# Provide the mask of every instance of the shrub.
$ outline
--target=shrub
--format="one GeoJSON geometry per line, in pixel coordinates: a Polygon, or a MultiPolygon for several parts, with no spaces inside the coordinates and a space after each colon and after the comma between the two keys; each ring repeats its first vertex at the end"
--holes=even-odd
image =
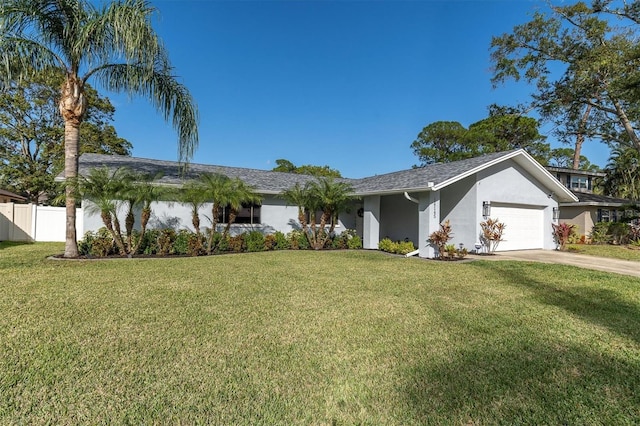
{"type": "Polygon", "coordinates": [[[84,237],[78,244],[79,254],[84,256],[93,257],[105,257],[116,253],[117,251],[115,244],[111,234],[104,226],[95,233],[90,231],[86,233],[84,237]]]}
{"type": "Polygon", "coordinates": [[[172,229],[165,229],[161,230],[157,240],[158,242],[158,255],[167,255],[172,254],[173,244],[176,238],[176,232],[172,229]]]}
{"type": "Polygon", "coordinates": [[[265,250],[265,236],[261,232],[257,231],[252,231],[244,235],[244,243],[248,252],[257,252],[265,250]]]}
{"type": "Polygon", "coordinates": [[[414,244],[410,241],[394,242],[388,238],[384,238],[384,239],[380,241],[378,246],[379,250],[384,251],[389,253],[400,254],[404,255],[409,253],[415,250],[414,244]]]}
{"type": "Polygon", "coordinates": [[[158,254],[158,239],[160,235],[160,231],[156,229],[152,229],[146,231],[142,238],[143,239],[139,249],[139,252],[149,255],[158,254]]]}
{"type": "Polygon", "coordinates": [[[206,241],[204,235],[197,233],[191,233],[189,236],[187,254],[191,256],[200,256],[206,254],[206,245],[205,247],[206,241]]]}
{"type": "Polygon", "coordinates": [[[279,231],[272,235],[274,236],[275,240],[275,244],[274,249],[277,250],[283,250],[290,249],[291,245],[285,234],[279,231]]]}
{"type": "Polygon", "coordinates": [[[440,258],[445,255],[447,242],[452,239],[453,235],[449,220],[448,220],[441,224],[440,225],[440,229],[432,233],[429,237],[428,242],[436,247],[437,251],[436,257],[440,258]]]}
{"type": "Polygon", "coordinates": [[[612,244],[627,244],[630,240],[629,236],[630,232],[630,225],[626,223],[620,222],[610,222],[608,228],[608,233],[611,238],[612,244]]]}
{"type": "Polygon", "coordinates": [[[287,236],[291,249],[309,249],[310,245],[307,237],[302,230],[292,230],[287,236]]]}
{"type": "Polygon", "coordinates": [[[269,234],[265,236],[264,237],[264,250],[271,251],[271,250],[275,250],[276,246],[276,238],[274,234],[269,234]]]}
{"type": "Polygon", "coordinates": [[[380,241],[378,245],[378,249],[385,252],[394,253],[395,251],[396,243],[395,243],[391,240],[389,238],[385,238],[380,241]]]}
{"type": "Polygon", "coordinates": [[[556,224],[552,222],[553,234],[554,240],[558,246],[558,250],[564,251],[566,250],[566,246],[570,241],[571,237],[576,235],[575,229],[575,225],[564,223],[556,224]]]}
{"type": "Polygon", "coordinates": [[[348,241],[347,244],[347,248],[350,249],[362,249],[362,247],[363,247],[361,238],[357,235],[353,235],[348,241]]]}
{"type": "Polygon", "coordinates": [[[488,218],[487,220],[480,223],[482,233],[480,237],[481,241],[486,248],[489,253],[494,253],[496,250],[500,242],[503,241],[502,236],[506,225],[502,223],[497,219],[488,218]]]}
{"type": "Polygon", "coordinates": [[[396,244],[395,253],[403,255],[405,255],[415,250],[415,247],[412,241],[402,241],[397,243],[396,244]]]}
{"type": "Polygon", "coordinates": [[[240,253],[245,251],[246,249],[245,234],[239,234],[239,235],[228,237],[228,251],[235,253],[240,253]]]}
{"type": "Polygon", "coordinates": [[[184,255],[188,254],[189,250],[189,239],[192,234],[190,231],[183,229],[178,232],[173,243],[173,248],[171,252],[180,255],[184,255]]]}
{"type": "Polygon", "coordinates": [[[610,242],[611,238],[608,232],[608,223],[604,222],[599,222],[594,225],[591,231],[590,235],[590,239],[593,244],[606,244],[610,242]]]}

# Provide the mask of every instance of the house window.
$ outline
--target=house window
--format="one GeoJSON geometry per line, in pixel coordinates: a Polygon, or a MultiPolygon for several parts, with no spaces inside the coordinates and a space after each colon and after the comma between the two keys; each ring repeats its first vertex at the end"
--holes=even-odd
{"type": "MultiPolygon", "coordinates": [[[[234,224],[260,224],[261,214],[261,206],[254,204],[243,204],[242,208],[238,212],[234,221],[234,224]]],[[[230,210],[228,206],[221,209],[220,215],[218,217],[218,223],[226,223],[229,219],[228,215],[230,210]]]]}
{"type": "Polygon", "coordinates": [[[251,205],[243,205],[236,218],[235,223],[244,224],[260,224],[261,206],[259,205],[249,204],[251,205]]]}
{"type": "Polygon", "coordinates": [[[571,189],[589,189],[589,185],[588,178],[583,176],[571,176],[571,189]]]}
{"type": "Polygon", "coordinates": [[[598,209],[598,222],[610,222],[610,211],[607,209],[598,209]]]}

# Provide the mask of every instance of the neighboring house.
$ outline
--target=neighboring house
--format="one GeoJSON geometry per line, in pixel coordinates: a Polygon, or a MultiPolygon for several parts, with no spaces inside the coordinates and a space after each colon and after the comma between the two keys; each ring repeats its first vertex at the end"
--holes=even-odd
{"type": "Polygon", "coordinates": [[[27,199],[26,198],[6,190],[0,189],[0,203],[15,203],[13,202],[23,203],[27,201],[27,199]]]}
{"type": "MultiPolygon", "coordinates": [[[[523,150],[513,150],[445,164],[439,164],[359,179],[342,179],[353,186],[355,195],[359,197],[349,213],[341,214],[336,232],[352,227],[363,239],[364,249],[376,249],[381,238],[413,241],[419,248],[421,257],[434,257],[434,249],[427,241],[431,233],[437,230],[442,222],[449,219],[454,233],[451,243],[472,249],[478,242],[481,231],[480,222],[489,217],[496,218],[506,224],[503,241],[498,250],[541,249],[555,249],[551,225],[557,215],[559,203],[575,202],[579,199],[523,150]]],[[[119,156],[84,154],[79,158],[80,174],[86,174],[90,168],[105,166],[110,168],[127,167],[136,171],[163,175],[158,184],[179,186],[205,172],[222,174],[233,178],[238,177],[263,196],[263,204],[245,215],[248,223],[235,225],[236,232],[248,229],[257,229],[266,233],[278,231],[286,233],[299,227],[296,206],[289,206],[278,195],[297,183],[303,184],[316,178],[310,176],[241,168],[190,164],[187,174],[181,175],[179,164],[174,162],[119,156]]],[[[150,225],[158,227],[192,228],[189,208],[178,203],[159,202],[153,205],[154,216],[150,225]]],[[[89,215],[88,209],[84,209],[84,232],[100,228],[102,223],[98,215],[89,215]]],[[[210,214],[210,206],[205,206],[200,212],[203,225],[210,214]]]]}
{"type": "Polygon", "coordinates": [[[578,235],[588,235],[596,223],[601,222],[619,221],[629,214],[628,206],[633,203],[629,200],[600,195],[593,192],[596,180],[605,177],[605,173],[554,167],[546,167],[551,173],[578,198],[578,202],[561,202],[559,220],[566,223],[576,225],[576,231],[578,235]]]}

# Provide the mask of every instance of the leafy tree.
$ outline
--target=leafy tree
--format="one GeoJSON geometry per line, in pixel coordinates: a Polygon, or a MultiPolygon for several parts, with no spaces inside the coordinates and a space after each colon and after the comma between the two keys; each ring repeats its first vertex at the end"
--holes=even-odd
{"type": "MultiPolygon", "coordinates": [[[[45,69],[55,68],[64,72],[65,80],[60,89],[59,109],[64,121],[65,177],[70,183],[77,179],[80,132],[80,125],[86,119],[88,100],[86,93],[86,82],[92,78],[107,90],[140,95],[150,100],[166,119],[171,119],[178,134],[179,157],[181,161],[190,159],[198,142],[196,107],[187,89],[174,76],[167,52],[151,25],[151,17],[155,10],[146,0],[117,0],[99,8],[87,0],[3,0],[0,10],[0,63],[2,67],[0,78],[6,84],[12,81],[21,80],[45,69]]],[[[65,257],[76,257],[78,253],[75,224],[75,202],[74,185],[66,185],[66,232],[65,257]]]]}
{"type": "Polygon", "coordinates": [[[450,162],[469,158],[478,154],[478,147],[467,143],[467,130],[459,122],[443,121],[439,121],[430,124],[424,128],[418,135],[416,140],[410,145],[414,153],[420,160],[422,165],[426,165],[436,163],[450,162]]]}
{"type": "Polygon", "coordinates": [[[322,166],[306,165],[296,166],[288,160],[284,159],[277,159],[276,162],[277,166],[272,169],[271,171],[292,173],[322,177],[331,177],[340,178],[341,174],[338,170],[330,168],[328,165],[322,166]]]}
{"type": "Polygon", "coordinates": [[[539,134],[537,120],[523,115],[513,108],[492,105],[489,109],[489,117],[472,124],[466,129],[459,122],[441,121],[431,123],[422,130],[415,141],[410,145],[414,153],[420,160],[422,165],[451,162],[474,157],[483,154],[523,148],[543,164],[547,164],[549,152],[549,145],[544,141],[545,137],[539,134]]]}
{"type": "MultiPolygon", "coordinates": [[[[59,95],[59,88],[64,80],[64,75],[54,70],[47,70],[38,73],[28,80],[15,81],[0,91],[0,185],[8,188],[27,197],[29,201],[37,203],[42,195],[52,200],[58,191],[54,179],[64,168],[63,121],[58,111],[57,102],[59,95]]],[[[80,127],[80,137],[83,142],[80,148],[80,154],[86,152],[109,154],[130,155],[131,145],[127,140],[118,137],[114,128],[109,124],[112,120],[115,109],[108,99],[101,97],[88,83],[85,87],[88,104],[86,118],[80,127]]]]}
{"type": "Polygon", "coordinates": [[[640,151],[640,139],[637,132],[638,120],[637,96],[630,90],[640,79],[640,56],[637,46],[638,2],[624,2],[604,0],[591,2],[591,7],[583,2],[565,6],[552,6],[549,14],[536,12],[530,22],[514,27],[513,32],[493,38],[491,45],[494,68],[493,83],[497,85],[511,79],[535,84],[536,91],[532,95],[532,106],[537,109],[543,119],[553,122],[558,130],[557,135],[566,142],[575,137],[575,148],[574,169],[579,167],[582,143],[587,139],[598,138],[606,142],[615,144],[625,141],[640,151]]]}
{"type": "Polygon", "coordinates": [[[595,164],[590,163],[587,157],[583,155],[580,155],[578,168],[574,168],[574,163],[575,153],[573,148],[556,148],[551,150],[550,155],[550,159],[548,165],[554,167],[567,168],[579,170],[596,171],[600,171],[599,167],[595,164]]]}

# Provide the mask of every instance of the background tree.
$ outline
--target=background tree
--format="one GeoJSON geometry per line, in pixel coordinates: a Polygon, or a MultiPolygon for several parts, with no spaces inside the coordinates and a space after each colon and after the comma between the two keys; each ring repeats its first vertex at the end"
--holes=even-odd
{"type": "Polygon", "coordinates": [[[316,176],[321,177],[333,177],[337,178],[341,177],[341,173],[337,170],[331,168],[327,165],[323,166],[308,165],[296,166],[290,161],[285,159],[277,159],[276,162],[277,166],[272,169],[271,171],[292,173],[316,176]]]}
{"type": "MultiPolygon", "coordinates": [[[[179,83],[170,64],[168,53],[151,26],[151,18],[155,10],[146,0],[115,0],[98,9],[92,2],[85,0],[3,0],[0,9],[0,62],[2,69],[0,79],[5,84],[28,77],[44,69],[55,68],[64,72],[65,80],[60,89],[59,109],[64,121],[65,177],[70,183],[77,179],[80,132],[80,125],[86,119],[87,107],[86,83],[91,77],[107,90],[142,96],[150,100],[166,119],[170,118],[178,134],[179,159],[184,162],[191,158],[198,141],[196,107],[186,87],[179,83]]],[[[66,185],[66,232],[65,257],[76,257],[78,253],[75,224],[76,208],[74,185],[66,185]]]]}
{"type": "MultiPolygon", "coordinates": [[[[52,200],[58,192],[54,179],[64,168],[63,121],[58,111],[57,102],[60,86],[64,80],[64,75],[57,70],[46,70],[38,73],[28,80],[15,81],[0,90],[0,185],[24,196],[31,202],[36,203],[43,197],[52,200]]],[[[86,118],[80,127],[80,137],[83,142],[80,148],[80,153],[87,152],[109,154],[130,155],[131,143],[117,136],[115,129],[111,124],[115,109],[108,99],[100,97],[94,89],[87,84],[85,88],[88,104],[86,118]]]]}
{"type": "Polygon", "coordinates": [[[544,165],[548,162],[550,147],[538,130],[538,121],[533,118],[523,115],[514,108],[491,105],[489,109],[489,117],[472,124],[466,129],[459,122],[440,121],[429,124],[418,135],[417,139],[411,144],[414,154],[419,158],[422,166],[435,163],[445,163],[470,158],[484,154],[522,148],[544,165]]]}
{"type": "Polygon", "coordinates": [[[615,197],[629,199],[635,202],[640,202],[640,153],[635,149],[628,147],[619,147],[613,149],[609,161],[604,170],[606,174],[602,184],[605,194],[615,197]]]}
{"type": "Polygon", "coordinates": [[[537,109],[543,119],[554,122],[561,140],[575,139],[575,165],[579,164],[582,142],[587,139],[598,138],[607,143],[617,144],[624,141],[640,152],[640,139],[637,134],[638,120],[637,96],[632,94],[633,81],[640,81],[640,57],[637,46],[638,2],[593,1],[590,6],[582,2],[565,6],[552,6],[548,14],[537,11],[530,22],[514,27],[512,33],[493,38],[491,45],[491,56],[494,67],[493,84],[497,85],[511,79],[535,84],[536,90],[532,95],[532,106],[537,109]]]}
{"type": "Polygon", "coordinates": [[[548,165],[554,167],[567,168],[579,170],[594,171],[599,171],[600,169],[597,165],[590,162],[586,156],[580,154],[578,167],[575,167],[574,158],[575,160],[575,153],[573,148],[556,148],[551,150],[548,165]]]}

